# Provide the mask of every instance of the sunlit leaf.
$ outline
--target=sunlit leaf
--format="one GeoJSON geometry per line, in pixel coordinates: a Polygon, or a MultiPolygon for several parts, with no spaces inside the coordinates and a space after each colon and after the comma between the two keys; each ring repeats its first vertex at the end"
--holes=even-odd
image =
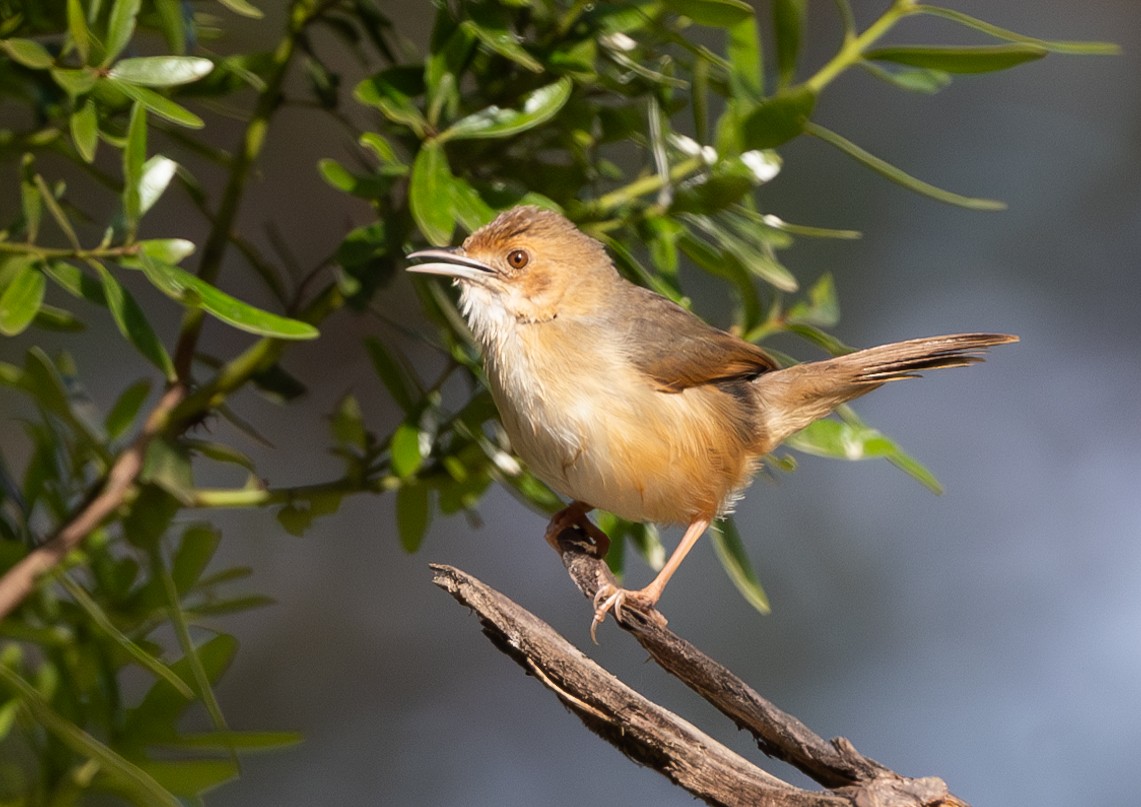
{"type": "MultiPolygon", "coordinates": [[[[162,155],[154,155],[143,164],[137,182],[139,198],[139,215],[145,215],[157,201],[166,190],[177,169],[178,164],[172,160],[162,155]]],[[[176,239],[168,239],[169,242],[176,239]]]]}
{"type": "Polygon", "coordinates": [[[246,0],[217,0],[224,6],[236,14],[252,19],[260,19],[264,16],[263,12],[251,3],[246,0]]]}
{"type": "Polygon", "coordinates": [[[319,334],[318,330],[310,324],[268,312],[241,301],[178,267],[155,260],[142,252],[144,273],[154,286],[173,299],[187,306],[201,308],[213,316],[235,328],[258,335],[290,340],[303,340],[316,338],[319,334]]]}
{"type": "Polygon", "coordinates": [[[564,78],[524,95],[519,109],[506,109],[495,106],[488,107],[459,120],[438,136],[437,140],[509,137],[537,126],[552,118],[565,104],[571,95],[572,84],[569,79],[564,78]]]}
{"type": "Polygon", "coordinates": [[[874,76],[903,90],[927,94],[933,94],[947,87],[952,81],[951,75],[944,71],[922,68],[898,69],[890,70],[868,61],[860,61],[859,65],[874,76]]]}
{"type": "Polygon", "coordinates": [[[202,119],[182,106],[170,100],[158,93],[145,87],[108,78],[106,82],[131,99],[140,103],[149,111],[165,119],[188,128],[198,129],[205,125],[202,119]]]}
{"type": "Polygon", "coordinates": [[[999,39],[1034,45],[1052,52],[1085,55],[1114,55],[1121,52],[1120,46],[1115,43],[1050,40],[1041,39],[1017,33],[972,17],[956,10],[928,5],[916,4],[913,9],[917,12],[942,17],[953,21],[999,39]]]}
{"type": "Polygon", "coordinates": [[[235,779],[239,774],[238,762],[234,759],[220,759],[201,758],[180,760],[162,760],[152,759],[139,762],[139,767],[152,777],[162,786],[178,796],[189,797],[196,797],[228,781],[235,779]]]}
{"type": "Polygon", "coordinates": [[[115,64],[107,73],[110,77],[129,84],[151,87],[167,87],[193,82],[207,75],[214,67],[213,62],[205,58],[185,56],[150,56],[123,59],[115,64]]]}
{"type": "Polygon", "coordinates": [[[91,41],[91,35],[87,25],[81,0],[67,0],[67,10],[68,32],[81,62],[88,63],[91,41]]]}
{"type": "Polygon", "coordinates": [[[424,458],[421,443],[421,431],[413,424],[404,422],[393,433],[390,445],[392,469],[400,478],[407,478],[415,474],[423,462],[424,458]]]}

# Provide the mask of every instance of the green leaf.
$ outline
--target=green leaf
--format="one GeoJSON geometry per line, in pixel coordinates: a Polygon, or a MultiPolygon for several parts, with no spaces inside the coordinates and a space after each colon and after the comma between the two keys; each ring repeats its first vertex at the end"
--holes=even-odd
{"type": "Polygon", "coordinates": [[[127,138],[122,157],[124,182],[122,196],[122,201],[127,230],[133,237],[141,212],[140,186],[147,147],[147,132],[146,107],[137,101],[132,107],[128,128],[127,138]]]}
{"type": "Polygon", "coordinates": [[[162,743],[164,747],[179,749],[214,750],[222,751],[241,750],[273,750],[295,745],[303,741],[303,735],[296,732],[280,731],[237,731],[231,730],[189,734],[184,734],[162,743]]]}
{"type": "Polygon", "coordinates": [[[50,305],[44,304],[37,313],[33,323],[36,327],[51,331],[72,333],[82,331],[86,328],[84,323],[68,311],[50,305]]]}
{"type": "Polygon", "coordinates": [[[54,59],[48,50],[34,40],[18,38],[12,38],[0,41],[0,48],[14,61],[30,69],[48,69],[54,64],[54,59]]]}
{"type": "Polygon", "coordinates": [[[955,10],[933,6],[916,4],[913,8],[915,12],[946,18],[965,26],[982,32],[995,38],[1038,46],[1052,52],[1082,55],[1115,55],[1121,52],[1121,47],[1113,43],[1099,42],[1045,40],[1017,33],[975,18],[955,10]]]}
{"type": "Polygon", "coordinates": [[[140,768],[154,778],[154,780],[174,794],[185,797],[197,797],[239,776],[239,767],[236,759],[208,759],[158,760],[148,759],[139,763],[140,768]]]}
{"type": "MultiPolygon", "coordinates": [[[[141,166],[141,172],[137,182],[139,201],[139,216],[145,215],[158,200],[168,187],[178,167],[176,162],[162,155],[154,155],[141,166]]],[[[189,243],[182,239],[163,239],[167,243],[178,241],[189,243]]],[[[192,252],[194,244],[189,244],[192,252]]]]}
{"type": "Polygon", "coordinates": [[[731,65],[730,84],[732,97],[743,102],[752,103],[761,99],[764,92],[764,70],[761,41],[756,20],[748,17],[729,28],[726,52],[731,65]]]}
{"type": "Polygon", "coordinates": [[[478,191],[463,178],[452,177],[451,188],[451,212],[457,222],[468,232],[472,232],[493,220],[497,212],[483,200],[478,191]]]}
{"type": "Polygon", "coordinates": [[[726,518],[718,524],[712,525],[710,531],[716,552],[726,572],[738,590],[749,604],[762,614],[771,613],[771,607],[767,596],[758,579],[746,552],[738,530],[732,518],[726,518]]]}
{"type": "Polygon", "coordinates": [[[137,18],[141,4],[141,0],[115,0],[109,18],[106,39],[106,50],[103,62],[104,66],[108,65],[120,54],[130,41],[133,35],[137,18]]]}
{"type": "Polygon", "coordinates": [[[0,664],[0,685],[9,690],[31,715],[35,722],[53,735],[64,745],[83,758],[93,760],[99,767],[100,771],[141,803],[171,807],[181,807],[180,802],[144,771],[53,710],[48,702],[32,686],[5,665],[0,664]]]}
{"type": "Polygon", "coordinates": [[[744,113],[741,125],[744,147],[751,149],[763,149],[774,148],[801,134],[808,124],[816,103],[816,93],[804,85],[782,92],[760,102],[744,113]]]}
{"type": "Polygon", "coordinates": [[[151,112],[176,124],[195,129],[201,128],[205,125],[202,119],[185,108],[150,89],[121,81],[109,77],[105,82],[119,91],[132,100],[136,101],[144,106],[151,112]]]}
{"type": "Polygon", "coordinates": [[[56,84],[70,96],[74,98],[90,92],[95,86],[99,79],[99,73],[93,68],[86,67],[77,69],[52,68],[51,75],[56,84]]]}
{"type": "Polygon", "coordinates": [[[81,107],[70,116],[69,123],[71,137],[78,153],[85,162],[91,163],[94,158],[98,141],[98,117],[95,102],[91,99],[87,99],[81,107]]]}
{"type": "Polygon", "coordinates": [[[393,354],[384,343],[374,337],[367,337],[364,342],[375,372],[393,399],[406,414],[412,412],[418,405],[423,396],[423,390],[413,372],[407,365],[403,358],[393,354]]]}
{"type": "Polygon", "coordinates": [[[933,94],[943,89],[952,82],[951,75],[943,71],[922,68],[889,70],[868,61],[859,61],[859,65],[874,76],[900,89],[926,94],[933,94]]]}
{"type": "Polygon", "coordinates": [[[46,279],[43,272],[30,260],[21,263],[7,286],[0,295],[0,333],[10,337],[23,332],[34,319],[42,304],[46,288],[46,279]]]}
{"type": "Polygon", "coordinates": [[[698,24],[713,27],[728,27],[750,18],[755,14],[752,6],[742,0],[664,0],[663,5],[673,11],[688,17],[698,24]]]}
{"type": "Polygon", "coordinates": [[[772,5],[773,31],[776,46],[779,83],[781,88],[791,85],[794,79],[805,25],[806,7],[806,0],[774,0],[772,5]]]}
{"type": "Polygon", "coordinates": [[[435,141],[425,142],[414,160],[409,191],[409,202],[414,220],[428,242],[433,245],[440,246],[450,243],[454,229],[455,220],[451,210],[454,180],[441,146],[435,141]]]}
{"type": "Polygon", "coordinates": [[[1004,209],[1006,205],[1000,201],[982,198],[968,197],[944,190],[911,176],[900,169],[871,154],[840,135],[814,123],[809,123],[806,127],[806,132],[831,144],[882,176],[913,191],[937,200],[970,209],[987,211],[1004,209]]]}
{"type": "Polygon", "coordinates": [[[213,557],[220,543],[221,535],[218,531],[207,525],[198,524],[189,526],[183,533],[171,564],[171,577],[179,594],[184,597],[195,585],[213,557]]]}
{"type": "Polygon", "coordinates": [[[264,15],[262,11],[255,6],[245,0],[219,0],[220,3],[234,13],[252,19],[261,19],[264,15]]]}
{"type": "Polygon", "coordinates": [[[153,87],[168,87],[194,82],[213,71],[214,64],[209,59],[185,56],[151,56],[122,59],[107,72],[110,77],[129,84],[153,87]]]}
{"type": "Polygon", "coordinates": [[[395,499],[397,527],[402,548],[407,552],[414,553],[420,548],[431,518],[429,491],[428,485],[420,483],[403,484],[397,491],[395,499]]]}
{"type": "Polygon", "coordinates": [[[519,37],[511,29],[507,11],[490,3],[471,3],[464,6],[465,10],[470,14],[470,18],[463,21],[460,25],[476,36],[481,43],[494,52],[534,73],[542,73],[543,67],[520,43],[519,37]]]}
{"type": "Polygon", "coordinates": [[[374,76],[359,83],[354,90],[354,95],[360,102],[379,109],[384,116],[393,122],[402,124],[410,128],[417,136],[422,138],[426,130],[427,123],[421,111],[412,99],[423,92],[423,78],[422,71],[418,69],[410,71],[400,67],[394,67],[383,71],[374,76]]]}
{"type": "Polygon", "coordinates": [[[891,62],[916,67],[953,73],[980,73],[1002,70],[1045,57],[1048,51],[1041,46],[1021,43],[1003,45],[981,46],[896,46],[874,49],[864,53],[865,59],[891,62]]]}
{"type": "Polygon", "coordinates": [[[564,78],[524,95],[520,109],[504,109],[497,106],[490,106],[457,121],[436,138],[440,142],[449,139],[501,138],[511,136],[535,127],[553,118],[569,99],[573,85],[569,79],[564,78]]]}
{"type": "Polygon", "coordinates": [[[151,388],[151,382],[147,379],[143,379],[127,387],[119,396],[108,413],[104,421],[104,427],[111,438],[115,439],[123,435],[134,421],[147,398],[151,388]]]}
{"type": "Polygon", "coordinates": [[[843,420],[827,419],[819,420],[786,440],[785,445],[805,453],[836,459],[857,460],[885,458],[936,493],[942,492],[941,485],[929,470],[905,452],[892,440],[877,430],[865,424],[849,408],[845,407],[839,412],[843,420]]]}
{"type": "Polygon", "coordinates": [[[786,321],[801,322],[817,326],[830,327],[837,323],[840,315],[834,279],[831,273],[825,272],[809,290],[807,301],[801,299],[786,311],[786,321]]]}
{"type": "MultiPolygon", "coordinates": [[[[107,268],[100,263],[92,262],[101,279],[101,291],[97,296],[102,299],[96,300],[107,306],[120,332],[136,349],[146,359],[163,372],[168,381],[176,377],[173,363],[165,347],[153,329],[141,307],[107,268]]],[[[53,264],[53,278],[63,274],[59,271],[67,264],[53,264]]],[[[80,294],[95,296],[91,290],[84,291],[80,280],[80,294]]]]}
{"type": "Polygon", "coordinates": [[[336,409],[331,417],[330,424],[333,437],[340,446],[362,451],[367,447],[367,431],[364,425],[362,411],[358,400],[352,394],[347,394],[339,402],[336,409]]]}
{"type": "Polygon", "coordinates": [[[87,25],[81,0],[67,0],[67,13],[68,31],[80,60],[84,64],[88,63],[91,41],[91,35],[87,25]]]}
{"type": "Polygon", "coordinates": [[[304,340],[316,338],[320,333],[312,324],[270,313],[245,303],[178,267],[155,260],[141,252],[145,275],[155,287],[173,299],[189,307],[197,307],[235,328],[258,335],[287,340],[304,340]]]}
{"type": "Polygon", "coordinates": [[[184,446],[165,439],[155,439],[148,444],[144,461],[139,477],[141,481],[155,485],[168,493],[184,505],[192,505],[194,501],[194,483],[189,453],[184,446]]]}
{"type": "Polygon", "coordinates": [[[392,467],[394,472],[403,479],[411,478],[421,466],[425,457],[422,447],[421,430],[414,424],[406,422],[399,425],[393,433],[390,446],[392,467]]]}

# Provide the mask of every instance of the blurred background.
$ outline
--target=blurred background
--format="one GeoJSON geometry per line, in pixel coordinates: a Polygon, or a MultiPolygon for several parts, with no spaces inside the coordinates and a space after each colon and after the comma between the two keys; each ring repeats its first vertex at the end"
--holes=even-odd
{"type": "MultiPolygon", "coordinates": [[[[763,208],[793,222],[863,230],[860,242],[800,241],[783,259],[803,281],[834,272],[843,316],[836,335],[856,347],[951,331],[996,330],[1020,334],[1023,343],[995,351],[986,364],[887,388],[857,403],[859,413],[928,465],[947,489],[937,497],[886,463],[851,464],[800,456],[797,473],[756,481],[738,512],[740,530],[774,606],[771,616],[760,617],[736,594],[708,543],[699,544],[667,591],[661,607],[674,628],[824,736],[845,735],[864,753],[907,775],[940,777],[972,805],[1108,805],[1134,802],[1133,769],[1141,749],[1141,63],[1141,11],[1133,0],[1006,2],[955,0],[952,7],[1015,30],[1047,38],[1106,39],[1121,43],[1125,55],[1107,58],[1057,56],[982,78],[961,77],[936,97],[902,94],[861,73],[822,97],[817,120],[917,176],[960,193],[1005,199],[1004,213],[974,213],[918,197],[866,171],[822,142],[803,137],[783,149],[784,171],[759,193],[763,208]]],[[[244,646],[218,692],[231,727],[301,730],[307,740],[292,751],[245,759],[243,779],[207,797],[210,805],[416,804],[431,805],[688,805],[692,797],[603,744],[482,636],[476,619],[430,583],[430,560],[469,570],[541,616],[623,680],[753,760],[763,758],[726,720],[649,662],[634,642],[608,623],[589,645],[590,609],[541,538],[545,520],[496,490],[482,504],[478,528],[461,518],[435,521],[419,555],[400,551],[390,498],[355,498],[300,539],[286,536],[268,511],[224,513],[222,563],[255,566],[252,589],[276,597],[278,605],[225,621],[244,646]]],[[[263,165],[265,180],[247,199],[242,222],[252,230],[275,218],[303,266],[317,262],[370,213],[319,180],[316,159],[353,153],[355,145],[309,110],[286,111],[263,165]]],[[[289,368],[312,385],[306,402],[279,410],[250,397],[233,402],[277,447],[249,447],[276,486],[323,478],[324,414],[349,389],[370,405],[365,418],[380,431],[396,423],[359,344],[377,321],[341,316],[324,328],[323,338],[344,341],[342,366],[317,362],[329,350],[294,350],[289,368]]],[[[119,366],[105,346],[118,338],[104,323],[83,340],[62,338],[102,404],[139,368],[119,366]]],[[[380,299],[394,319],[426,332],[402,277],[380,299]]],[[[425,41],[430,16],[418,2],[386,8],[412,41],[425,41]]],[[[827,26],[815,64],[835,45],[832,6],[810,3],[813,25],[827,26]]],[[[280,29],[273,19],[234,30],[269,41],[280,29]]],[[[919,22],[912,40],[935,40],[946,28],[919,22]]],[[[637,561],[628,582],[642,586],[652,573],[637,561]]],[[[885,3],[856,2],[864,24],[885,3]]],[[[211,325],[217,346],[243,337],[211,325]]],[[[716,320],[715,299],[698,296],[701,312],[716,320]]],[[[777,763],[764,762],[777,775],[803,781],[777,763]]]]}

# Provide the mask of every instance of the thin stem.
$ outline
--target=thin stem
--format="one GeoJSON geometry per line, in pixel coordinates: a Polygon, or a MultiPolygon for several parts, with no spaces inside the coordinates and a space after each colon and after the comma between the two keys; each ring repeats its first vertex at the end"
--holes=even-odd
{"type": "Polygon", "coordinates": [[[656,173],[642,177],[599,198],[594,205],[597,211],[604,214],[612,212],[616,208],[638,197],[659,191],[664,187],[688,176],[705,167],[706,163],[699,155],[685,160],[673,166],[667,174],[656,173]]]}
{"type": "Polygon", "coordinates": [[[860,60],[865,50],[886,34],[900,18],[915,12],[915,0],[894,0],[891,6],[873,23],[863,33],[853,37],[846,37],[839,51],[811,77],[803,85],[817,94],[843,71],[860,60]]]}
{"type": "MultiPolygon", "coordinates": [[[[310,0],[295,0],[291,7],[288,29],[273,55],[271,67],[264,86],[257,99],[252,116],[243,133],[241,143],[236,152],[214,222],[203,248],[198,274],[203,280],[212,283],[220,273],[224,256],[235,224],[249,170],[262,150],[271,117],[278,107],[282,87],[298,43],[306,28],[320,10],[320,4],[310,0]]],[[[206,313],[201,308],[190,308],[184,315],[174,359],[179,378],[187,379],[206,313]]]]}

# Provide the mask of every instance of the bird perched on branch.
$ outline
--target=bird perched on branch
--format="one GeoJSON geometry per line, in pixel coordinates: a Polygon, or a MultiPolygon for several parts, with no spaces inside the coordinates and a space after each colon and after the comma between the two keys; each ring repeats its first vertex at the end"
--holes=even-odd
{"type": "Polygon", "coordinates": [[[546,530],[550,543],[568,526],[579,526],[601,542],[604,538],[586,517],[596,507],[632,521],[685,525],[684,537],[650,585],[636,591],[605,585],[596,596],[591,635],[612,608],[620,617],[624,606],[650,613],[678,566],[712,521],[728,511],[754,473],[761,458],[789,436],[847,402],[891,381],[912,377],[925,370],[973,364],[986,347],[1018,341],[1011,335],[979,333],[946,335],[879,346],[830,359],[780,368],[763,349],[710,325],[669,300],[622,278],[601,244],[556,212],[528,206],[509,210],[470,235],[459,248],[415,251],[409,271],[451,277],[459,284],[461,309],[483,351],[490,390],[512,445],[535,475],[572,502],[555,516],[546,530]]]}

